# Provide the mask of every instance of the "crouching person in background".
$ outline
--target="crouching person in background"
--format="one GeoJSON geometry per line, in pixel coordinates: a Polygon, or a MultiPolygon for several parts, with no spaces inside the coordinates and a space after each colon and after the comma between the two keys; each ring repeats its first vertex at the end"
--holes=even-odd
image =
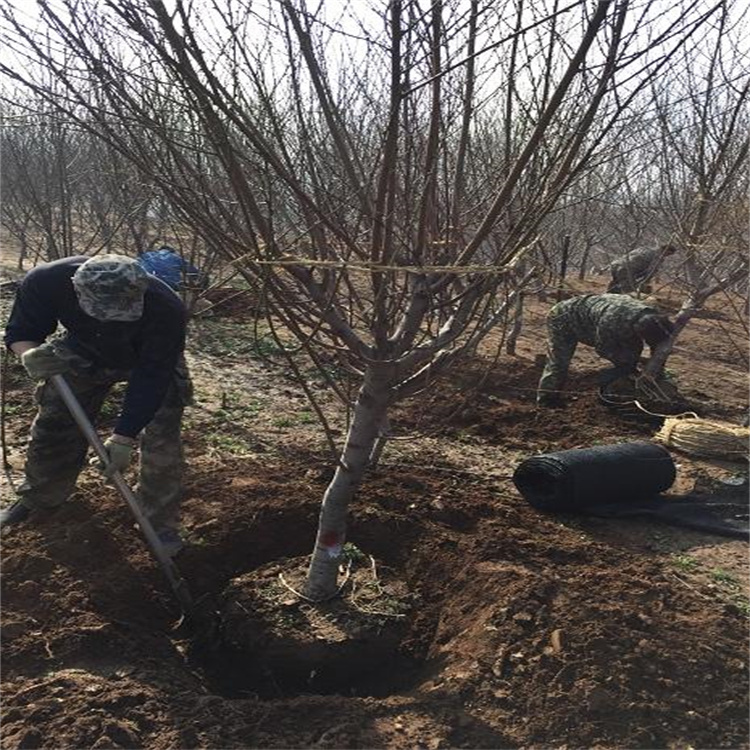
{"type": "Polygon", "coordinates": [[[548,336],[548,348],[546,364],[538,386],[537,403],[541,406],[554,406],[562,404],[561,393],[567,380],[570,363],[579,343],[593,347],[599,356],[610,361],[615,366],[604,374],[607,381],[636,374],[644,344],[648,344],[652,351],[670,336],[673,326],[668,317],[658,309],[626,295],[614,294],[589,294],[567,299],[553,306],[547,318],[548,336]]]}
{"type": "Polygon", "coordinates": [[[607,290],[610,293],[618,293],[623,294],[633,292],[645,291],[645,287],[654,277],[666,258],[678,252],[678,248],[669,244],[664,244],[659,246],[650,248],[640,248],[627,253],[610,264],[609,268],[612,278],[607,290]]]}

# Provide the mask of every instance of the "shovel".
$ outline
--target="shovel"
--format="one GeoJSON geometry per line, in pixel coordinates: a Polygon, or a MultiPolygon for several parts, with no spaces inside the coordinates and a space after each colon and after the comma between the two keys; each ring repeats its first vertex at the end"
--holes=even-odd
{"type": "MultiPolygon", "coordinates": [[[[168,581],[181,608],[184,618],[194,617],[195,613],[195,603],[184,580],[181,576],[175,564],[166,552],[153,527],[141,508],[133,492],[120,473],[116,470],[110,478],[129,507],[145,537],[148,545],[168,581]]],[[[97,433],[62,374],[50,376],[51,381],[92,448],[103,463],[107,465],[109,461],[108,453],[97,433]]]]}

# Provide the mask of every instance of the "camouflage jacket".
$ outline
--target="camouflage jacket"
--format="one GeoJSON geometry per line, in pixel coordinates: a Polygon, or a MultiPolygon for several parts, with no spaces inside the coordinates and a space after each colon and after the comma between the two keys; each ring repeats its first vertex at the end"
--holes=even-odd
{"type": "Polygon", "coordinates": [[[549,315],[549,325],[554,335],[567,336],[594,348],[599,355],[615,362],[624,359],[629,359],[635,351],[640,354],[643,344],[642,338],[635,330],[635,325],[643,316],[651,314],[662,315],[661,310],[626,295],[605,293],[584,295],[567,299],[553,306],[549,315]]]}
{"type": "Polygon", "coordinates": [[[664,252],[661,247],[654,247],[652,248],[641,248],[633,250],[612,262],[609,267],[613,274],[626,272],[632,280],[645,280],[649,278],[656,272],[664,257],[664,252]]]}
{"type": "Polygon", "coordinates": [[[6,327],[5,340],[7,347],[18,341],[44,342],[60,327],[65,329],[63,341],[73,352],[91,363],[94,369],[127,370],[130,374],[121,414],[114,429],[118,434],[134,437],[152,420],[167,393],[185,346],[186,328],[186,310],[178,295],[157,278],[148,276],[142,316],[135,321],[102,321],[88,315],[82,308],[72,282],[75,271],[88,259],[82,255],[42,264],[29,271],[20,286],[6,327]]]}

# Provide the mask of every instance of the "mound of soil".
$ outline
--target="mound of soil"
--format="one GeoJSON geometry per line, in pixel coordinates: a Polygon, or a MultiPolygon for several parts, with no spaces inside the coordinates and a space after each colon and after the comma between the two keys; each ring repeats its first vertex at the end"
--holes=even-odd
{"type": "Polygon", "coordinates": [[[634,419],[627,414],[618,414],[599,402],[598,372],[575,373],[571,376],[564,409],[540,409],[535,405],[536,390],[543,366],[525,360],[508,360],[493,366],[480,358],[469,362],[455,375],[419,400],[408,402],[395,409],[392,424],[397,433],[411,431],[442,436],[478,438],[485,444],[527,450],[531,446],[538,445],[540,449],[562,444],[567,448],[581,447],[610,438],[614,430],[622,436],[637,439],[653,434],[653,422],[643,419],[634,419]]]}

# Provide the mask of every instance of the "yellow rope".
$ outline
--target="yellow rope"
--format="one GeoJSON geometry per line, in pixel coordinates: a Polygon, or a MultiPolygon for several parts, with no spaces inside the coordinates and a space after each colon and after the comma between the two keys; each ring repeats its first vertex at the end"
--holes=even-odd
{"type": "Polygon", "coordinates": [[[734,424],[679,415],[675,417],[668,417],[661,429],[655,436],[656,439],[671,447],[699,456],[717,457],[726,459],[748,457],[750,436],[750,429],[734,424]]]}
{"type": "Polygon", "coordinates": [[[472,274],[495,275],[502,275],[514,270],[521,259],[532,245],[527,245],[519,250],[508,264],[494,266],[477,264],[461,266],[445,265],[401,265],[383,264],[365,261],[355,263],[339,260],[326,260],[301,257],[289,254],[285,254],[273,259],[258,259],[254,253],[247,253],[231,261],[231,264],[236,265],[248,260],[254,264],[274,267],[297,266],[343,270],[354,272],[368,273],[389,271],[418,274],[431,273],[446,273],[459,275],[472,274]]]}
{"type": "Polygon", "coordinates": [[[640,410],[648,415],[666,419],[671,419],[673,418],[677,420],[685,418],[698,418],[697,414],[693,412],[684,412],[678,415],[672,415],[657,413],[650,411],[643,406],[640,401],[637,399],[631,402],[624,402],[628,404],[632,403],[640,410]]]}
{"type": "MultiPolygon", "coordinates": [[[[404,265],[387,265],[367,262],[351,263],[342,261],[324,260],[288,256],[272,260],[251,259],[253,264],[276,267],[297,266],[333,269],[366,273],[387,271],[420,274],[429,273],[448,273],[460,275],[467,274],[502,275],[515,268],[513,263],[501,266],[474,265],[466,266],[440,266],[426,265],[422,266],[404,265]]],[[[238,264],[252,256],[246,255],[232,261],[233,264],[238,264]]]]}

